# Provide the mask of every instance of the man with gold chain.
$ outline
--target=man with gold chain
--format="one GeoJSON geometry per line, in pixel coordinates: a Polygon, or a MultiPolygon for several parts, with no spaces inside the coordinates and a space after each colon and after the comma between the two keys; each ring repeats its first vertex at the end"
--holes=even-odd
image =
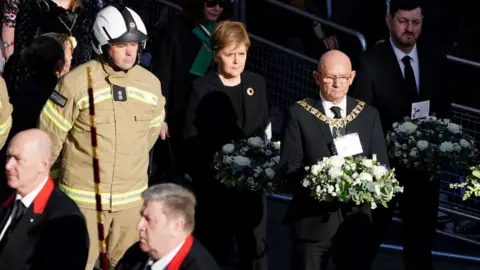
{"type": "Polygon", "coordinates": [[[359,155],[370,157],[375,153],[380,163],[388,165],[388,159],[385,140],[377,110],[361,101],[345,96],[356,75],[347,56],[340,51],[332,50],[321,56],[317,71],[312,72],[320,91],[318,98],[308,98],[293,105],[289,110],[284,132],[280,163],[282,172],[286,176],[287,186],[292,190],[293,198],[286,215],[284,222],[291,226],[292,247],[291,270],[313,270],[326,269],[330,254],[338,269],[354,269],[363,270],[370,269],[370,256],[372,231],[370,206],[358,206],[336,202],[319,202],[310,196],[310,191],[300,184],[305,172],[304,167],[313,165],[324,158],[335,155],[344,156],[359,155]]]}
{"type": "Polygon", "coordinates": [[[92,166],[92,154],[88,89],[90,79],[94,92],[93,98],[95,104],[99,162],[101,183],[102,215],[107,243],[108,255],[112,269],[130,246],[139,240],[136,227],[142,202],[141,194],[147,187],[148,180],[147,171],[149,160],[149,151],[160,135],[164,138],[167,131],[164,121],[164,110],[165,100],[161,93],[160,81],[151,73],[138,65],[138,54],[148,38],[145,26],[138,14],[129,8],[119,5],[110,5],[101,10],[97,15],[93,28],[93,47],[99,57],[76,68],[61,78],[56,88],[45,105],[40,116],[39,126],[51,136],[53,143],[53,160],[62,152],[60,183],[60,188],[75,201],[86,218],[90,239],[90,248],[87,269],[92,270],[99,254],[94,180],[92,166]]]}

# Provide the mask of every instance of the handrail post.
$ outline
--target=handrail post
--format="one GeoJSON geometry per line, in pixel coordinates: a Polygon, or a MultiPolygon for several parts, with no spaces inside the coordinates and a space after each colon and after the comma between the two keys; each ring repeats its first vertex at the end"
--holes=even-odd
{"type": "Polygon", "coordinates": [[[319,17],[307,12],[303,10],[277,0],[265,0],[269,3],[296,14],[301,16],[313,20],[311,21],[316,21],[322,24],[338,30],[352,36],[356,37],[359,41],[362,48],[362,51],[366,51],[367,47],[366,39],[365,39],[364,35],[354,29],[348,28],[337,23],[319,17]]]}

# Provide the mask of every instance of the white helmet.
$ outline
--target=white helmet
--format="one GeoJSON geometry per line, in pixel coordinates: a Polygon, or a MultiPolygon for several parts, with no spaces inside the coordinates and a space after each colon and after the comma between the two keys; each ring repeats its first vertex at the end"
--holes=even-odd
{"type": "Polygon", "coordinates": [[[125,42],[133,42],[144,43],[141,45],[145,46],[145,43],[148,38],[146,27],[139,15],[131,9],[122,5],[114,4],[106,7],[99,11],[93,26],[93,32],[94,36],[92,40],[92,45],[95,52],[100,55],[106,51],[104,46],[110,43],[125,42]]]}

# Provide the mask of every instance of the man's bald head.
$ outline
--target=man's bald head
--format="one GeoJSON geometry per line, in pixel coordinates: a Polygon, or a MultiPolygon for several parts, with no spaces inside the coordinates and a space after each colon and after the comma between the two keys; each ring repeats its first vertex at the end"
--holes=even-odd
{"type": "Polygon", "coordinates": [[[16,190],[19,193],[24,196],[37,187],[49,174],[51,165],[52,147],[52,142],[48,135],[43,131],[36,129],[30,129],[19,133],[13,137],[8,146],[7,155],[6,172],[9,186],[16,190]]]}
{"type": "Polygon", "coordinates": [[[36,157],[40,159],[44,159],[46,158],[51,159],[52,149],[52,142],[49,136],[44,132],[38,129],[30,129],[21,132],[14,136],[9,145],[15,145],[17,144],[23,146],[26,154],[32,157],[36,157]]]}
{"type": "Polygon", "coordinates": [[[318,67],[318,70],[321,71],[331,68],[336,65],[340,65],[344,66],[347,70],[352,71],[352,65],[349,57],[344,53],[340,51],[336,50],[330,50],[323,54],[320,59],[318,67]]]}
{"type": "Polygon", "coordinates": [[[331,50],[322,55],[319,61],[318,70],[313,72],[314,78],[320,89],[320,93],[322,98],[335,104],[339,104],[344,99],[355,76],[355,71],[352,71],[352,66],[349,57],[341,51],[335,50],[331,50]]]}

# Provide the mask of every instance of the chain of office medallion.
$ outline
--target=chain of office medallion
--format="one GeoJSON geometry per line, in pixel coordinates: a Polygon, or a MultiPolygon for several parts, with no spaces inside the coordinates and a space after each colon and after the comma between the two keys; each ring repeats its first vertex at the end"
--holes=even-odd
{"type": "Polygon", "coordinates": [[[317,118],[321,121],[326,123],[334,127],[339,128],[344,127],[349,123],[354,120],[363,109],[365,105],[366,104],[362,101],[358,101],[358,103],[354,109],[344,118],[336,119],[327,117],[327,116],[318,110],[307,103],[306,100],[303,100],[296,102],[317,118]]]}

